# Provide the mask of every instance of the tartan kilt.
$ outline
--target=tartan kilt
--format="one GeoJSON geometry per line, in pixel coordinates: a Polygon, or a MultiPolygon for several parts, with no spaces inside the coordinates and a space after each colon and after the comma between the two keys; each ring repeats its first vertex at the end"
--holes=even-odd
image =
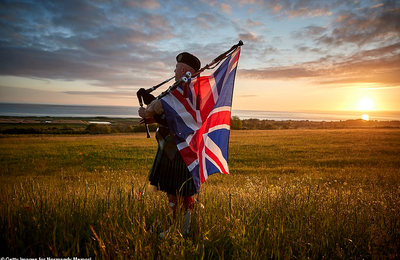
{"type": "Polygon", "coordinates": [[[173,160],[169,159],[165,152],[158,147],[154,162],[152,168],[150,172],[149,178],[150,184],[156,186],[158,190],[160,190],[170,194],[182,196],[193,196],[196,192],[196,188],[191,174],[188,169],[178,150],[175,155],[173,160]]]}

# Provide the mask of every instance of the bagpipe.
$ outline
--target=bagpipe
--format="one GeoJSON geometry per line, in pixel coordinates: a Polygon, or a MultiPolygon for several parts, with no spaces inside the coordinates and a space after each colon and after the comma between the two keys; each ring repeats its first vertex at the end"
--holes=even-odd
{"type": "MultiPolygon", "coordinates": [[[[232,54],[237,48],[243,45],[243,43],[240,39],[239,42],[231,47],[229,50],[223,53],[214,59],[208,64],[207,64],[192,75],[190,72],[186,72],[186,75],[181,78],[177,80],[169,87],[163,92],[156,97],[150,94],[150,93],[172,80],[175,76],[172,77],[150,88],[146,89],[142,88],[137,91],[137,96],[139,103],[140,107],[143,107],[143,103],[147,105],[151,103],[155,99],[160,99],[170,93],[174,90],[179,86],[183,84],[188,84],[189,79],[197,77],[204,71],[208,69],[213,69],[219,65],[221,61],[225,60],[228,56],[232,54]]],[[[146,130],[147,134],[147,138],[150,138],[150,133],[145,118],[144,123],[146,130]]]]}

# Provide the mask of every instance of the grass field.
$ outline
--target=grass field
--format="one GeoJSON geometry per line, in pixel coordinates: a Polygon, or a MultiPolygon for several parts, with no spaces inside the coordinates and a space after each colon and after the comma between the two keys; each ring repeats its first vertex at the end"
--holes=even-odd
{"type": "Polygon", "coordinates": [[[145,134],[81,136],[0,136],[0,238],[1,256],[35,257],[44,256],[64,257],[91,256],[97,259],[342,259],[395,259],[400,257],[400,144],[400,131],[396,129],[232,131],[229,154],[231,175],[212,174],[203,186],[198,200],[206,207],[195,206],[190,235],[184,238],[179,232],[180,218],[174,224],[177,228],[165,239],[159,239],[157,234],[168,227],[168,213],[165,194],[151,191],[146,178],[156,150],[156,140],[145,138],[145,134]]]}

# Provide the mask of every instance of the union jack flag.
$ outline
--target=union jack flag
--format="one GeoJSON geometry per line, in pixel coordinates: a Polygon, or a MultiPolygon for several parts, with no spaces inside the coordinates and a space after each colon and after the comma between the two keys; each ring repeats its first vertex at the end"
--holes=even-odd
{"type": "Polygon", "coordinates": [[[238,47],[219,67],[213,74],[190,79],[188,83],[189,87],[185,89],[182,85],[178,87],[168,95],[161,99],[167,122],[171,132],[174,133],[175,140],[179,151],[192,176],[198,192],[201,186],[210,174],[217,173],[229,174],[228,161],[228,150],[230,130],[230,122],[233,93],[236,71],[240,53],[240,47],[238,47]]]}

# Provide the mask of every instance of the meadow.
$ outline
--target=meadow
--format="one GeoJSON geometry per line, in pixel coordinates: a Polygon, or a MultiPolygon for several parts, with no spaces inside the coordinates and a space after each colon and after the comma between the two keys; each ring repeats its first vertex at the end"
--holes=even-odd
{"type": "Polygon", "coordinates": [[[186,238],[180,233],[181,219],[177,218],[172,232],[164,239],[159,239],[159,233],[169,227],[169,213],[165,194],[154,191],[148,184],[147,177],[156,149],[155,138],[147,139],[144,133],[75,136],[23,135],[18,136],[6,135],[0,136],[0,257],[86,257],[96,259],[399,259],[400,249],[400,131],[396,129],[297,129],[293,130],[247,130],[231,132],[229,155],[230,175],[214,174],[204,183],[192,216],[191,232],[186,238]]]}

